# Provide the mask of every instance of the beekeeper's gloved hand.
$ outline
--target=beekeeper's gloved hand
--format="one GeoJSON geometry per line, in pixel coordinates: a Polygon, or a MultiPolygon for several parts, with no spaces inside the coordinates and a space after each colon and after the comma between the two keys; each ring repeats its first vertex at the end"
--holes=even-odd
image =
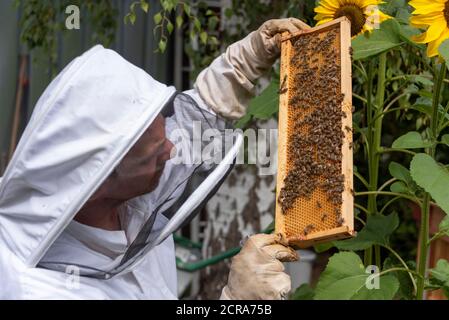
{"type": "Polygon", "coordinates": [[[293,18],[280,19],[268,20],[256,31],[251,32],[247,37],[229,46],[226,51],[212,62],[210,66],[203,70],[197,78],[194,86],[205,104],[217,113],[227,118],[234,119],[238,119],[245,115],[247,106],[250,100],[255,95],[255,81],[271,68],[273,64],[279,56],[280,52],[280,45],[281,33],[286,31],[294,33],[310,27],[300,20],[293,18]]]}
{"type": "Polygon", "coordinates": [[[291,288],[291,281],[289,276],[284,272],[284,265],[280,262],[294,261],[298,260],[298,255],[293,249],[289,247],[285,239],[279,234],[257,234],[249,238],[245,243],[241,251],[233,258],[227,284],[223,289],[220,299],[225,300],[252,300],[256,299],[271,300],[277,300],[286,298],[291,288]]]}

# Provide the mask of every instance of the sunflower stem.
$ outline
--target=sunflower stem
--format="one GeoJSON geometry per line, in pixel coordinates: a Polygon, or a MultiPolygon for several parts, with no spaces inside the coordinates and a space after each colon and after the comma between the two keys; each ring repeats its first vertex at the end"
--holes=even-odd
{"type": "MultiPolygon", "coordinates": [[[[374,114],[373,118],[375,119],[369,126],[371,137],[369,165],[369,191],[375,191],[378,189],[379,169],[380,155],[379,151],[381,148],[381,139],[384,101],[385,97],[386,72],[387,58],[387,53],[383,52],[379,56],[378,75],[376,93],[376,102],[373,110],[374,114]]],[[[376,198],[377,194],[373,193],[368,195],[368,203],[367,207],[370,214],[378,214],[377,209],[376,198]]],[[[380,247],[376,245],[374,248],[376,265],[380,268],[381,266],[381,262],[380,247]]]]}
{"type": "MultiPolygon", "coordinates": [[[[421,208],[421,220],[419,240],[420,242],[417,271],[420,276],[418,279],[417,288],[417,299],[421,301],[424,297],[424,292],[425,278],[427,274],[427,263],[429,244],[429,222],[430,204],[431,198],[430,194],[426,191],[421,208]]],[[[440,70],[436,74],[436,79],[434,82],[434,88],[432,106],[432,112],[430,124],[431,137],[432,142],[436,142],[438,138],[438,110],[441,93],[443,85],[443,80],[446,74],[446,66],[444,62],[440,66],[440,70]]],[[[425,152],[433,158],[435,157],[436,143],[432,143],[431,147],[427,148],[425,152]]]]}
{"type": "MultiPolygon", "coordinates": [[[[373,102],[372,95],[373,97],[373,90],[374,68],[374,60],[370,60],[368,67],[368,80],[366,112],[367,118],[367,125],[368,129],[366,137],[367,142],[366,146],[368,157],[368,162],[369,172],[370,172],[371,161],[371,157],[372,153],[371,154],[373,124],[372,119],[374,111],[373,102]]],[[[372,265],[372,247],[368,247],[364,252],[364,262],[365,266],[372,265]]],[[[368,184],[368,190],[371,190],[371,180],[368,184]]],[[[368,207],[368,214],[372,214],[371,213],[368,207]]],[[[369,179],[370,181],[371,176],[369,173],[369,179]]]]}

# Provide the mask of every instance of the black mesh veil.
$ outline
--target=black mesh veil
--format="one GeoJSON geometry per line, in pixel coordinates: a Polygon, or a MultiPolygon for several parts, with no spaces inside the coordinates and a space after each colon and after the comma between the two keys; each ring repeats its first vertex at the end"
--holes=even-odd
{"type": "Polygon", "coordinates": [[[170,160],[166,164],[158,185],[155,190],[148,194],[129,200],[124,206],[124,210],[133,213],[129,215],[129,225],[140,226],[131,231],[123,228],[132,234],[128,235],[130,240],[126,249],[123,253],[107,263],[88,265],[76,259],[76,254],[67,261],[53,261],[44,257],[40,262],[38,267],[62,271],[66,270],[67,266],[76,266],[82,276],[106,279],[127,270],[133,265],[139,262],[142,257],[196,215],[220,185],[232,168],[242,138],[232,130],[230,124],[212,112],[198,105],[190,95],[178,92],[162,110],[161,114],[165,119],[166,138],[172,142],[176,149],[170,160]]]}

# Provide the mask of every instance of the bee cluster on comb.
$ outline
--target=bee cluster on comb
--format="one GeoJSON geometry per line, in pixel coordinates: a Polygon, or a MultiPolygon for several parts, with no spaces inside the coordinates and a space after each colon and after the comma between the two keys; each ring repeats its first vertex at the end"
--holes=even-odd
{"type": "Polygon", "coordinates": [[[280,92],[279,135],[279,160],[277,186],[276,229],[285,235],[294,246],[303,247],[319,242],[352,236],[353,232],[352,157],[351,145],[352,141],[351,90],[350,26],[346,18],[341,18],[332,22],[283,39],[281,51],[281,77],[285,83],[285,89],[280,92]]]}

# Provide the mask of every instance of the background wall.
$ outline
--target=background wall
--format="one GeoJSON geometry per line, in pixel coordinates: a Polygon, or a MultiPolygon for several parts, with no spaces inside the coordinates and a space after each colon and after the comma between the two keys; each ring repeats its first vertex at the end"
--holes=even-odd
{"type": "MultiPolygon", "coordinates": [[[[153,41],[153,19],[144,18],[141,10],[137,11],[138,15],[135,26],[122,24],[124,15],[129,11],[131,0],[114,0],[114,4],[119,13],[115,39],[111,47],[122,55],[126,59],[145,70],[157,80],[170,85],[175,85],[175,78],[177,88],[181,90],[189,86],[188,77],[182,77],[182,41],[176,41],[177,37],[172,37],[165,54],[155,53],[157,42],[153,41]],[[175,47],[181,54],[175,62],[175,47]]],[[[10,144],[12,122],[19,69],[19,55],[28,53],[19,40],[20,32],[17,24],[22,10],[13,7],[12,1],[2,0],[0,4],[0,140],[0,174],[4,166],[10,144]]],[[[39,97],[52,79],[48,69],[48,57],[44,56],[42,52],[36,51],[29,54],[27,70],[27,85],[24,93],[20,119],[19,136],[26,124],[39,97]]],[[[94,31],[87,25],[81,23],[81,28],[77,30],[66,30],[57,35],[57,70],[61,70],[74,58],[96,44],[91,41],[90,33],[94,31]]],[[[151,1],[149,17],[159,10],[159,1],[151,1]]],[[[60,18],[65,19],[66,15],[60,18]]]]}

